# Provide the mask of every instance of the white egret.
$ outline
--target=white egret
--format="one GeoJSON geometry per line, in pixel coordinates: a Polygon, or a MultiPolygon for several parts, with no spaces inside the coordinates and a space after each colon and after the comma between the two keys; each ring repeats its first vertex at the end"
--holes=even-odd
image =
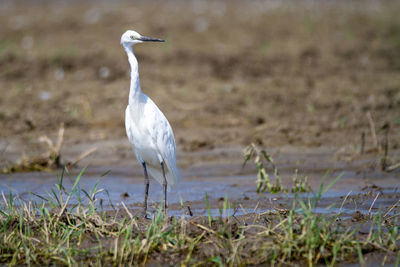
{"type": "Polygon", "coordinates": [[[161,111],[149,97],[142,92],[139,79],[138,62],[133,51],[133,45],[145,42],[165,42],[161,39],[145,37],[134,31],[128,30],[121,36],[121,44],[126,51],[131,69],[131,80],[128,105],[126,109],[125,120],[126,132],[134,153],[137,159],[142,165],[144,169],[145,183],[145,196],[143,206],[144,216],[146,216],[147,210],[147,202],[149,187],[149,182],[148,173],[159,182],[163,186],[164,198],[164,211],[167,212],[167,189],[178,181],[180,176],[176,161],[176,147],[172,129],[167,119],[161,111]]]}

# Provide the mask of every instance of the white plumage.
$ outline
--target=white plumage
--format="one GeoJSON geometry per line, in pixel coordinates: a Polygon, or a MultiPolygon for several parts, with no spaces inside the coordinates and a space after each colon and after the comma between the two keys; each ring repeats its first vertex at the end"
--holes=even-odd
{"type": "Polygon", "coordinates": [[[162,171],[160,163],[163,161],[166,165],[165,171],[168,185],[172,185],[176,184],[179,178],[179,173],[176,161],[176,149],[174,137],[172,129],[167,119],[161,111],[148,96],[142,93],[138,102],[133,104],[129,104],[126,109],[125,122],[127,135],[135,155],[137,159],[140,163],[145,162],[149,173],[154,178],[161,184],[163,179],[162,171]]]}
{"type": "Polygon", "coordinates": [[[134,153],[137,159],[144,167],[146,186],[144,208],[144,212],[146,215],[147,207],[147,199],[149,183],[148,182],[147,172],[161,184],[164,186],[164,209],[166,209],[166,192],[167,186],[175,184],[178,182],[180,176],[176,161],[176,149],[174,137],[172,129],[167,119],[161,111],[149,97],[142,92],[139,79],[138,64],[132,48],[134,44],[148,41],[159,42],[163,42],[163,40],[154,38],[145,37],[134,31],[129,30],[124,33],[121,38],[121,42],[127,54],[131,69],[131,82],[129,96],[129,103],[126,109],[125,120],[126,132],[134,153]],[[163,174],[163,167],[165,172],[165,178],[163,174]]]}

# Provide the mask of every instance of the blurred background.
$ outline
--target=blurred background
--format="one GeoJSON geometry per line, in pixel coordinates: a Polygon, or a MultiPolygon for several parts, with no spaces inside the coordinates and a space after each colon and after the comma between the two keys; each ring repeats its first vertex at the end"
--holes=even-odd
{"type": "MultiPolygon", "coordinates": [[[[389,146],[392,151],[398,151],[400,141],[400,1],[386,1],[13,1],[1,0],[0,5],[0,139],[1,166],[20,159],[22,155],[37,155],[48,149],[38,139],[44,135],[55,141],[61,123],[65,126],[63,153],[68,160],[96,145],[97,153],[87,161],[93,164],[108,165],[134,162],[124,127],[124,111],[128,102],[129,68],[126,55],[119,42],[121,34],[129,28],[144,35],[166,39],[162,44],[136,45],[134,50],[138,59],[142,89],[162,110],[172,125],[180,153],[236,147],[240,149],[252,142],[268,148],[291,146],[311,148],[329,147],[348,149],[359,146],[364,131],[366,146],[373,144],[368,113],[374,122],[378,141],[389,127],[389,146]]],[[[181,165],[191,164],[181,157],[181,165]]]]}

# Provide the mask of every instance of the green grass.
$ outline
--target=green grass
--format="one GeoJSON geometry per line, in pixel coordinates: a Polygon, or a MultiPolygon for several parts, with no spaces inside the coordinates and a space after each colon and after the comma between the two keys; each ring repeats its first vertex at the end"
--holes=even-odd
{"type": "MultiPolygon", "coordinates": [[[[361,264],[365,261],[365,252],[383,252],[399,262],[399,246],[400,242],[399,225],[396,216],[388,216],[383,212],[367,218],[360,224],[347,225],[341,222],[341,215],[321,215],[314,212],[322,196],[340,177],[326,186],[322,184],[319,190],[314,196],[305,199],[296,194],[289,209],[259,214],[251,214],[240,216],[226,216],[231,205],[226,198],[219,217],[197,217],[183,218],[165,217],[162,212],[158,212],[149,220],[132,216],[130,212],[123,209],[112,211],[100,211],[97,196],[101,191],[96,184],[92,190],[86,191],[80,189],[79,182],[85,170],[84,168],[73,183],[71,190],[67,191],[64,186],[64,173],[61,174],[55,187],[47,196],[40,196],[41,204],[21,200],[11,193],[7,196],[3,194],[0,204],[0,263],[11,265],[48,265],[52,264],[67,265],[87,264],[96,265],[142,265],[148,263],[156,264],[233,266],[262,264],[281,265],[289,264],[314,265],[321,264],[333,266],[339,262],[355,259],[361,264]],[[363,223],[371,225],[368,235],[360,234],[358,230],[363,223]]],[[[210,210],[208,200],[206,206],[210,210]]]]}
{"type": "Polygon", "coordinates": [[[256,166],[257,172],[257,193],[263,193],[268,192],[273,194],[276,193],[286,193],[290,191],[294,193],[299,192],[310,192],[310,187],[307,182],[307,177],[299,177],[297,169],[293,177],[293,186],[289,189],[284,187],[281,182],[281,177],[272,157],[263,149],[261,149],[253,143],[246,147],[243,152],[244,159],[243,166],[244,167],[250,159],[253,159],[256,166]],[[273,175],[275,178],[275,182],[272,181],[271,176],[267,167],[269,165],[273,175]]]}

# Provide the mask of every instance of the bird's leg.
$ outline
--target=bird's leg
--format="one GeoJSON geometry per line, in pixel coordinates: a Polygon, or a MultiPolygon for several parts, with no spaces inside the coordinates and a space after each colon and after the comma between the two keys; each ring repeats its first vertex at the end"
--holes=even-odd
{"type": "Polygon", "coordinates": [[[143,207],[143,216],[146,217],[147,217],[147,202],[148,198],[149,184],[149,179],[147,171],[146,164],[147,163],[143,162],[142,165],[144,169],[145,183],[145,195],[143,207]]]}
{"type": "Polygon", "coordinates": [[[163,182],[164,198],[164,213],[167,214],[167,182],[165,174],[164,166],[164,162],[161,162],[161,166],[163,174],[163,182]]]}

